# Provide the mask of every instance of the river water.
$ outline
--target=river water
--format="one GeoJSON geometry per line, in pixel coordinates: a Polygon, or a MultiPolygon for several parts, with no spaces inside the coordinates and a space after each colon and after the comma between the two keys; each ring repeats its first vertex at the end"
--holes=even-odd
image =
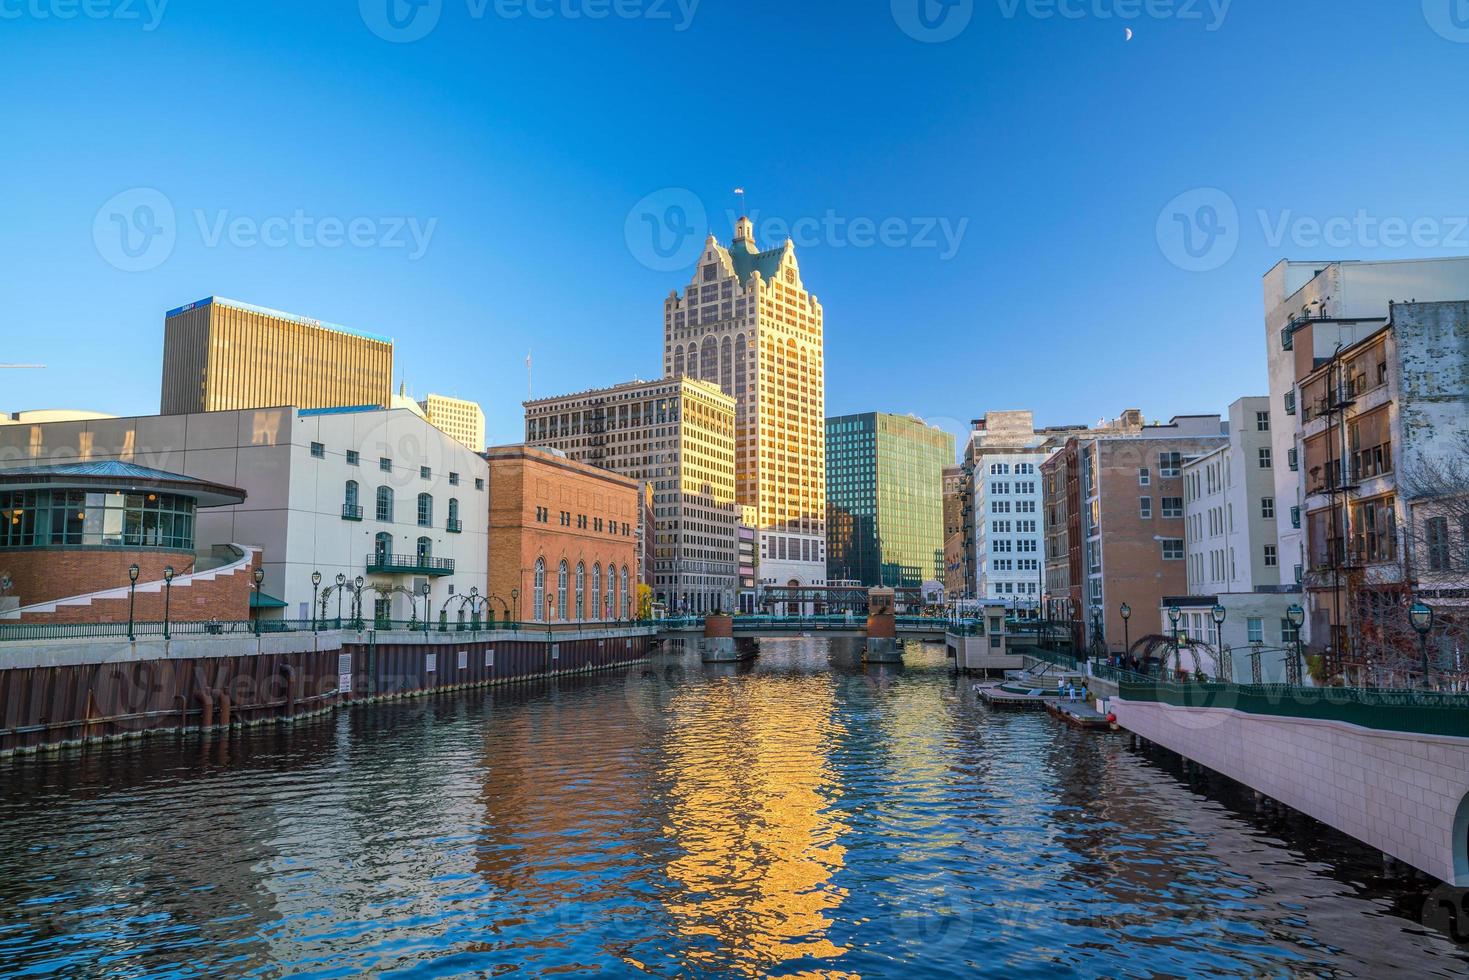
{"type": "Polygon", "coordinates": [[[419,977],[522,975],[994,976],[1465,975],[1469,950],[1448,938],[1465,923],[1461,893],[1383,876],[1380,857],[1306,820],[1258,814],[1228,786],[1190,781],[1166,760],[1131,752],[1124,737],[1077,733],[1040,714],[991,713],[948,668],[942,647],[910,645],[904,668],[863,668],[847,641],[766,640],[753,667],[708,666],[675,652],[625,671],[376,706],[281,730],[257,730],[210,742],[170,737],[0,764],[0,976],[419,977]]]}

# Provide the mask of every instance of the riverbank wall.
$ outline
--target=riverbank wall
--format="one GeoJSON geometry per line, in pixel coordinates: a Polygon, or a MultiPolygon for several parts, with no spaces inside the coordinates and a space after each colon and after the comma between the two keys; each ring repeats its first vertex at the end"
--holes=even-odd
{"type": "Polygon", "coordinates": [[[294,721],[357,704],[366,710],[377,701],[611,669],[646,661],[654,631],[642,627],[555,631],[408,632],[339,630],[205,636],[29,640],[0,643],[0,757],[169,732],[215,732],[233,727],[294,721]]]}

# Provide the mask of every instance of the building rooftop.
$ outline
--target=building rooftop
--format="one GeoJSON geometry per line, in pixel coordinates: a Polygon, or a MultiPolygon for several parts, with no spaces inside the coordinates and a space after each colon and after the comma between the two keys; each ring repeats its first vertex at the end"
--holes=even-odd
{"type": "Polygon", "coordinates": [[[243,311],[281,319],[302,325],[333,331],[368,340],[391,345],[394,341],[390,338],[279,310],[255,305],[217,296],[211,296],[168,311],[165,315],[165,319],[211,305],[219,305],[243,311]]]}
{"type": "Polygon", "coordinates": [[[200,507],[209,507],[243,503],[247,495],[240,489],[119,460],[85,460],[59,464],[29,465],[0,468],[0,488],[12,490],[39,489],[72,489],[102,491],[131,491],[156,490],[195,498],[200,507]]]}

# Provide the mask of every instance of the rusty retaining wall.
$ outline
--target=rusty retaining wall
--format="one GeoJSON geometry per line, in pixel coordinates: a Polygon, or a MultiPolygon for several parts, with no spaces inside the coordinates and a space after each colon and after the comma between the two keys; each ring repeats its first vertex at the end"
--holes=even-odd
{"type": "Polygon", "coordinates": [[[270,636],[139,640],[45,641],[0,646],[0,756],[163,732],[212,731],[220,728],[290,720],[323,713],[345,704],[608,669],[645,660],[652,638],[647,634],[591,632],[548,634],[475,633],[471,643],[454,634],[324,632],[270,636]]]}

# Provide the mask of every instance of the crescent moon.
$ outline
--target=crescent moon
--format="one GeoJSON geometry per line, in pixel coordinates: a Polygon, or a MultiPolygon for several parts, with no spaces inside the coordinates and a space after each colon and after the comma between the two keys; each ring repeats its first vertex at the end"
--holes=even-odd
{"type": "Polygon", "coordinates": [[[1133,29],[1129,27],[1125,32],[1125,39],[1130,42],[1134,37],[1134,33],[1133,29]]]}

